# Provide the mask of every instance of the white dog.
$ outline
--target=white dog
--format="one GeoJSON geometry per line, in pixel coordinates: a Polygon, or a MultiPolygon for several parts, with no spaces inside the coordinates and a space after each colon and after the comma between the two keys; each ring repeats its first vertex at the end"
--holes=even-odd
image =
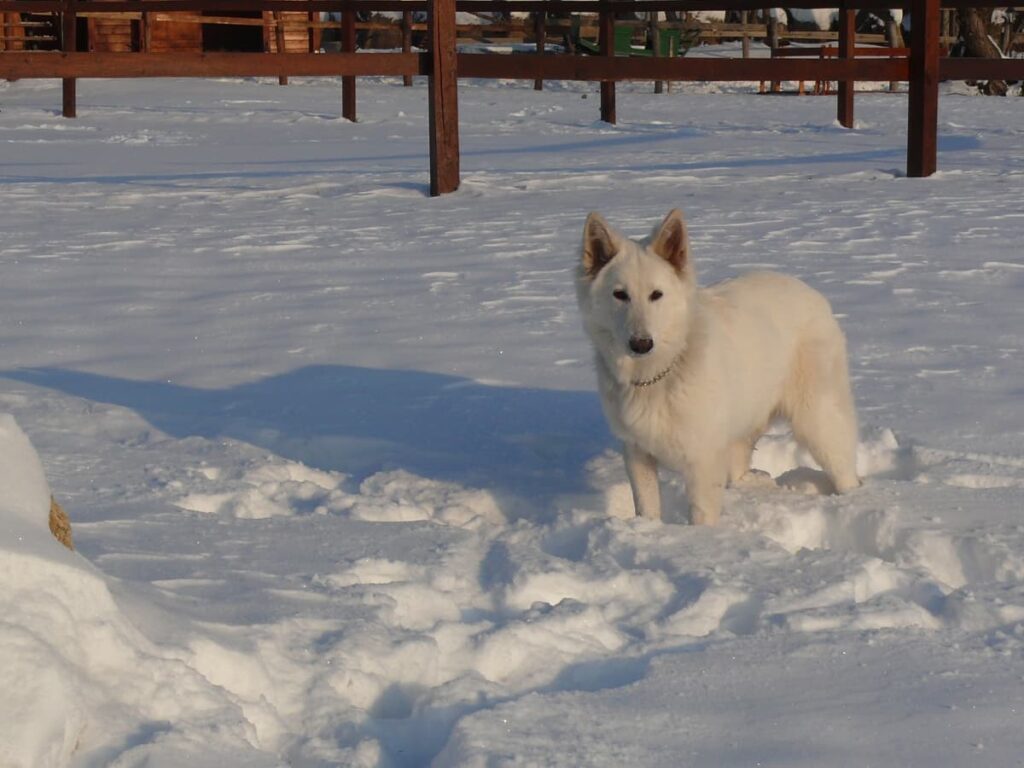
{"type": "Polygon", "coordinates": [[[836,491],[842,493],[860,485],[856,470],[857,423],[849,381],[845,339],[825,297],[797,279],[772,272],[752,273],[702,289],[697,287],[683,214],[673,209],[648,240],[636,243],[613,230],[599,214],[591,213],[586,222],[577,280],[577,294],[584,326],[594,346],[601,400],[612,431],[624,442],[625,461],[637,514],[654,520],[661,517],[657,467],[659,463],[684,474],[693,523],[713,525],[719,520],[725,484],[757,483],[760,474],[749,469],[753,446],[776,415],[789,419],[795,435],[830,477],[836,491]]]}

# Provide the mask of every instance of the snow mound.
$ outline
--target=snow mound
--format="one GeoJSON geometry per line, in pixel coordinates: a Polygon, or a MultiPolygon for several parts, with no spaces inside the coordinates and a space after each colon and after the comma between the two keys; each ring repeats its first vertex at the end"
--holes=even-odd
{"type": "Polygon", "coordinates": [[[363,481],[355,493],[347,492],[348,476],[341,473],[320,471],[296,462],[268,462],[250,468],[233,478],[226,477],[220,470],[205,469],[204,473],[214,487],[230,486],[231,490],[211,492],[191,492],[177,499],[174,504],[185,510],[229,516],[242,519],[258,519],[305,514],[332,514],[369,522],[431,522],[458,527],[475,527],[485,523],[503,523],[505,518],[493,495],[486,491],[467,489],[457,484],[424,478],[403,470],[377,473],[363,481]]]}
{"type": "Polygon", "coordinates": [[[28,439],[11,414],[0,414],[0,507],[5,513],[5,523],[10,518],[17,518],[19,522],[40,530],[47,530],[47,517],[50,506],[50,491],[41,461],[28,439]]]}
{"type": "Polygon", "coordinates": [[[139,752],[164,755],[155,764],[172,754],[187,755],[192,764],[216,766],[216,755],[237,754],[245,765],[260,765],[251,761],[253,734],[230,697],[184,665],[161,652],[128,621],[115,602],[103,575],[78,555],[67,550],[54,539],[47,526],[50,493],[38,455],[11,415],[0,414],[0,549],[0,688],[5,693],[0,720],[0,765],[33,768],[68,765],[74,756],[88,755],[95,765],[103,764],[103,745],[122,743],[118,752],[130,752],[133,741],[155,742],[139,752]]]}

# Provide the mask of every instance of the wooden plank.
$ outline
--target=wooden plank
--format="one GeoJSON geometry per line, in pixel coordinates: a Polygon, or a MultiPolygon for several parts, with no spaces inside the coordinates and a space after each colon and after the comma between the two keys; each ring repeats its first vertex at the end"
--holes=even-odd
{"type": "MultiPolygon", "coordinates": [[[[821,58],[840,56],[840,48],[836,46],[792,46],[772,49],[772,57],[779,57],[783,58],[794,57],[821,58]]],[[[853,54],[847,58],[858,57],[908,57],[910,53],[910,48],[869,47],[855,46],[853,50],[853,54]]]]}
{"type": "MultiPolygon", "coordinates": [[[[344,75],[342,79],[342,117],[355,123],[357,119],[356,108],[356,80],[354,75],[344,75]]],[[[356,49],[355,10],[345,10],[342,15],[341,49],[343,53],[356,54],[356,49]]]]}
{"type": "MultiPolygon", "coordinates": [[[[546,43],[546,15],[542,12],[535,15],[534,22],[534,29],[537,55],[544,55],[546,43]]],[[[539,91],[543,89],[543,79],[536,79],[534,82],[534,89],[539,91]]]]}
{"type": "Polygon", "coordinates": [[[939,72],[941,80],[1024,80],[1024,59],[983,59],[961,58],[944,58],[939,60],[939,72]]]}
{"type": "MultiPolygon", "coordinates": [[[[656,57],[662,56],[664,52],[661,49],[661,38],[658,15],[657,13],[649,13],[647,22],[648,24],[652,55],[656,57]]],[[[664,89],[664,82],[657,79],[654,83],[654,94],[661,94],[664,89]]],[[[748,58],[745,53],[743,58],[748,58]]]]}
{"type": "MultiPolygon", "coordinates": [[[[274,26],[274,40],[277,54],[286,54],[286,45],[285,32],[282,23],[282,12],[276,10],[271,16],[274,26]]],[[[279,75],[279,85],[283,86],[288,85],[288,75],[279,75]]]]}
{"type": "Polygon", "coordinates": [[[62,11],[64,4],[61,0],[22,0],[18,1],[0,0],[0,13],[30,13],[34,14],[53,13],[58,13],[62,11]]]}
{"type": "MultiPolygon", "coordinates": [[[[542,7],[549,13],[597,13],[606,8],[613,13],[644,13],[652,11],[674,10],[681,13],[703,11],[738,10],[758,11],[764,8],[763,0],[686,0],[546,0],[542,2],[535,0],[504,0],[498,5],[491,0],[458,0],[458,10],[465,12],[489,12],[498,8],[509,11],[530,12],[542,7]]],[[[850,0],[848,7],[855,10],[864,9],[886,9],[892,5],[891,0],[850,0]]],[[[786,4],[786,8],[815,9],[823,7],[820,0],[792,0],[786,4]]],[[[962,3],[971,6],[970,0],[944,0],[943,5],[962,3]]],[[[996,0],[982,0],[981,6],[1000,7],[996,0]]]]}
{"type": "Polygon", "coordinates": [[[144,78],[167,77],[276,77],[282,74],[294,76],[399,76],[407,74],[429,74],[430,63],[428,54],[375,53],[297,54],[272,55],[257,53],[105,53],[10,52],[0,55],[0,78],[144,78]]]}
{"type": "Polygon", "coordinates": [[[516,56],[462,53],[458,55],[459,77],[562,80],[592,80],[630,81],[647,80],[706,81],[813,80],[820,79],[839,80],[845,78],[868,82],[909,79],[909,60],[905,58],[885,59],[855,59],[848,61],[837,59],[706,59],[682,57],[671,58],[578,56],[516,56]]]}
{"type": "Polygon", "coordinates": [[[141,18],[142,13],[118,13],[96,12],[77,12],[79,18],[97,19],[106,20],[132,20],[141,18]]]}
{"type": "MultiPolygon", "coordinates": [[[[839,18],[838,55],[840,59],[849,60],[855,57],[855,31],[856,11],[846,9],[844,5],[840,11],[839,18]]],[[[837,119],[840,124],[849,129],[854,128],[854,102],[855,80],[838,80],[837,97],[837,119]]]]}
{"type": "MultiPolygon", "coordinates": [[[[411,52],[412,48],[412,31],[413,26],[412,19],[412,12],[407,10],[402,12],[402,51],[407,54],[411,52]]],[[[410,88],[413,84],[413,75],[403,75],[403,85],[410,88]]]]}
{"type": "Polygon", "coordinates": [[[16,14],[0,13],[0,23],[2,23],[2,28],[0,28],[0,51],[15,50],[21,50],[21,40],[24,32],[20,22],[20,17],[16,14]]]}
{"type": "MultiPolygon", "coordinates": [[[[77,24],[76,13],[77,5],[76,0],[65,0],[61,19],[62,31],[62,51],[67,52],[77,52],[77,24]]],[[[64,78],[62,82],[62,115],[66,118],[77,118],[77,83],[75,78],[64,78]]]]}
{"type": "MultiPolygon", "coordinates": [[[[615,63],[614,41],[615,19],[614,14],[607,10],[602,10],[599,17],[599,47],[600,55],[604,61],[615,63]]],[[[600,120],[614,125],[617,119],[616,110],[616,93],[614,79],[603,79],[600,85],[600,120]]]]}
{"type": "MultiPolygon", "coordinates": [[[[289,54],[277,62],[267,62],[258,54],[136,54],[123,56],[110,54],[75,54],[64,57],[52,52],[6,52],[0,59],[0,74],[13,77],[64,77],[73,74],[83,77],[276,76],[282,71],[292,75],[333,76],[349,73],[357,75],[408,75],[429,73],[429,65],[420,63],[421,54],[363,53],[349,60],[342,54],[310,58],[305,54],[289,54]]],[[[743,61],[687,59],[673,60],[617,58],[609,65],[617,71],[609,71],[597,57],[579,60],[566,56],[547,56],[541,62],[530,56],[506,56],[487,54],[459,54],[459,75],[465,77],[496,77],[586,80],[595,79],[642,80],[669,77],[684,80],[758,80],[762,78],[801,79],[847,76],[848,70],[836,69],[836,61],[808,61],[793,69],[794,61],[751,60],[754,69],[738,67],[743,61]]],[[[1024,60],[940,59],[940,76],[944,79],[1024,79],[1024,60]]],[[[908,80],[906,62],[892,66],[857,59],[855,79],[865,81],[908,80]]],[[[858,50],[858,56],[869,54],[858,50]]]]}
{"type": "MultiPolygon", "coordinates": [[[[415,53],[300,54],[270,55],[254,53],[100,53],[8,52],[0,56],[0,77],[23,78],[85,77],[89,78],[278,76],[283,73],[294,76],[382,76],[425,75],[431,73],[431,55],[415,53]]],[[[458,77],[564,80],[629,80],[730,81],[842,79],[849,78],[869,82],[909,79],[909,59],[902,58],[839,60],[774,59],[770,60],[548,56],[485,54],[458,54],[458,77]]],[[[976,65],[973,60],[951,60],[947,66],[967,67],[976,65]]],[[[994,60],[987,62],[977,61],[976,66],[993,67],[1002,63],[994,60]]],[[[1010,60],[1002,60],[1004,65],[1021,66],[1010,60]]]]}
{"type": "MultiPolygon", "coordinates": [[[[92,0],[89,5],[109,11],[185,11],[238,12],[291,11],[312,12],[354,10],[364,10],[372,12],[422,10],[427,3],[405,0],[92,0]]],[[[680,12],[723,9],[723,0],[500,0],[458,0],[458,10],[469,12],[492,12],[497,10],[556,13],[598,13],[603,9],[616,13],[625,13],[673,10],[680,12]]],[[[53,0],[0,0],[0,11],[15,12],[58,12],[62,4],[53,0]]],[[[1005,0],[943,0],[942,7],[1005,7],[1005,0]]],[[[849,0],[847,7],[851,9],[884,9],[892,5],[892,0],[849,0]]],[[[736,11],[756,11],[763,8],[763,0],[729,0],[724,4],[736,11]]],[[[820,7],[820,0],[790,0],[786,7],[811,9],[820,7]]]]}
{"type": "MultiPolygon", "coordinates": [[[[150,44],[149,53],[169,53],[179,51],[187,51],[198,52],[202,50],[203,42],[203,27],[198,23],[189,23],[179,22],[175,14],[153,13],[150,17],[150,44]]],[[[253,20],[262,25],[262,18],[253,20]]]]}
{"type": "Polygon", "coordinates": [[[457,84],[458,70],[458,61],[456,53],[455,0],[431,0],[428,18],[431,66],[428,86],[430,166],[430,195],[435,196],[455,191],[460,183],[460,163],[457,84]]]}
{"type": "MultiPolygon", "coordinates": [[[[411,2],[407,0],[90,0],[90,7],[111,12],[167,12],[258,13],[278,11],[297,12],[316,12],[352,10],[357,11],[402,11],[407,9],[422,10],[426,9],[426,2],[411,2]]],[[[0,0],[0,10],[13,10],[29,13],[59,11],[61,4],[60,0],[0,0]]]]}
{"type": "Polygon", "coordinates": [[[911,10],[914,21],[911,29],[910,88],[908,107],[907,175],[911,177],[927,177],[935,172],[937,165],[937,133],[939,66],[939,35],[940,13],[939,0],[913,0],[911,10]]]}

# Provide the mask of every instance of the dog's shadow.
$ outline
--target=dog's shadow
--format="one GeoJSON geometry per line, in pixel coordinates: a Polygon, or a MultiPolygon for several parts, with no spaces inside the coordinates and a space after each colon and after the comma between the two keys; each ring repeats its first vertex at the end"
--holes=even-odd
{"type": "Polygon", "coordinates": [[[137,381],[55,368],[18,369],[0,375],[90,400],[130,408],[162,432],[177,437],[231,438],[261,447],[279,455],[317,468],[345,472],[356,482],[378,471],[395,469],[490,490],[498,496],[529,502],[536,515],[545,515],[555,496],[587,490],[586,461],[613,445],[595,393],[484,385],[470,380],[426,372],[331,365],[307,367],[227,389],[197,389],[163,382],[137,381]]]}

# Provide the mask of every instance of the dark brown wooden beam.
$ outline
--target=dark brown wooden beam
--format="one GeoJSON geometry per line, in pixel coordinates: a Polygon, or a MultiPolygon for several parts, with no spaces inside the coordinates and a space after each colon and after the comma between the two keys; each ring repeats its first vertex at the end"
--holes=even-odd
{"type": "Polygon", "coordinates": [[[523,79],[637,81],[658,79],[681,81],[729,81],[847,79],[870,82],[884,82],[909,79],[909,64],[907,58],[842,60],[838,59],[705,59],[684,57],[664,58],[581,56],[511,56],[496,54],[465,54],[458,54],[459,77],[523,79]]]}
{"type": "MultiPolygon", "coordinates": [[[[427,2],[408,2],[404,0],[89,0],[90,9],[99,12],[178,12],[182,11],[220,13],[285,11],[294,12],[342,11],[347,10],[383,11],[424,10],[427,6],[427,2]]],[[[24,6],[36,6],[35,2],[24,0],[0,0],[3,5],[19,5],[24,12],[24,6]]],[[[43,8],[50,0],[40,0],[38,8],[43,8]]]]}
{"type": "MultiPolygon", "coordinates": [[[[534,30],[536,49],[537,55],[544,55],[546,44],[546,14],[542,12],[536,14],[534,18],[534,30]]],[[[534,89],[539,91],[543,89],[543,79],[536,79],[534,83],[534,89]]]]}
{"type": "MultiPolygon", "coordinates": [[[[412,49],[412,28],[413,24],[411,11],[405,10],[402,14],[402,49],[403,53],[410,53],[412,49]]],[[[403,75],[403,85],[410,88],[413,84],[413,75],[403,75]]]]}
{"type": "Polygon", "coordinates": [[[13,13],[58,13],[64,8],[64,3],[60,0],[0,0],[0,12],[13,13]]]}
{"type": "MultiPolygon", "coordinates": [[[[77,19],[76,15],[77,5],[76,0],[65,0],[61,18],[62,31],[61,38],[61,47],[64,52],[68,53],[77,51],[77,19]]],[[[65,77],[62,82],[62,115],[66,118],[77,118],[77,80],[72,77],[65,77]]]]}
{"type": "MultiPolygon", "coordinates": [[[[284,28],[282,22],[282,12],[276,11],[272,13],[272,18],[274,23],[275,45],[278,54],[286,54],[286,37],[284,28]]],[[[280,75],[278,79],[279,85],[283,86],[288,85],[288,76],[284,75],[280,75]]]]}
{"type": "MultiPolygon", "coordinates": [[[[604,63],[615,64],[615,25],[614,14],[608,10],[601,10],[599,18],[599,44],[600,60],[604,63]]],[[[616,110],[616,99],[615,80],[608,78],[601,81],[600,88],[600,120],[614,125],[617,119],[616,110]]]]}
{"type": "MultiPolygon", "coordinates": [[[[19,51],[0,54],[0,78],[60,78],[209,77],[255,76],[381,76],[426,75],[431,71],[430,55],[417,53],[299,54],[268,55],[255,53],[72,53],[19,51]]],[[[837,59],[749,59],[647,58],[481,54],[458,54],[458,77],[564,80],[630,80],[727,81],[847,79],[869,82],[909,79],[909,59],[856,59],[848,62],[837,59]]],[[[951,77],[994,77],[999,66],[1006,67],[1000,76],[1019,80],[1019,60],[944,60],[942,74],[951,77]]]]}
{"type": "Polygon", "coordinates": [[[431,0],[428,21],[431,66],[428,86],[430,166],[430,195],[435,196],[455,191],[460,183],[460,157],[459,140],[455,6],[454,0],[431,0]]]}
{"type": "Polygon", "coordinates": [[[429,55],[414,53],[302,54],[269,55],[258,53],[112,53],[6,52],[0,55],[0,78],[139,78],[174,77],[276,77],[282,74],[297,76],[397,76],[409,74],[427,74],[430,70],[429,55]]]}
{"type": "Polygon", "coordinates": [[[939,60],[939,74],[941,80],[1024,80],[1024,59],[983,59],[961,58],[944,58],[939,60]]]}
{"type": "Polygon", "coordinates": [[[912,13],[910,71],[910,88],[908,104],[907,176],[912,177],[927,177],[935,172],[937,165],[937,135],[939,67],[939,33],[940,13],[939,0],[913,0],[912,13]]]}
{"type": "MultiPolygon", "coordinates": [[[[356,110],[357,106],[356,99],[356,79],[354,75],[344,75],[342,79],[342,115],[345,119],[355,122],[357,118],[356,110]]],[[[341,49],[343,53],[356,54],[356,42],[355,11],[345,10],[342,14],[341,49]]]]}
{"type": "MultiPolygon", "coordinates": [[[[76,53],[11,51],[0,54],[0,77],[13,79],[78,77],[88,78],[277,76],[283,73],[294,76],[400,76],[425,75],[430,72],[429,54],[412,53],[306,54],[267,55],[248,53],[76,53]]],[[[458,54],[459,77],[574,80],[638,80],[652,79],[744,81],[776,78],[786,80],[852,77],[859,81],[874,82],[909,79],[908,59],[858,59],[848,67],[840,60],[799,60],[627,59],[619,56],[607,64],[598,57],[548,56],[542,57],[489,54],[458,54]]],[[[956,59],[939,59],[939,75],[942,80],[1001,79],[1024,80],[1024,59],[956,59]]]]}
{"type": "MultiPolygon", "coordinates": [[[[839,15],[838,46],[838,57],[842,60],[850,60],[854,58],[855,52],[855,29],[856,11],[848,9],[842,5],[839,15]]],[[[837,119],[840,124],[849,129],[854,128],[854,104],[855,80],[838,80],[837,95],[837,119]]]]}
{"type": "MultiPolygon", "coordinates": [[[[90,6],[96,10],[105,11],[158,12],[181,11],[237,12],[288,11],[309,12],[354,10],[402,12],[408,10],[425,10],[428,3],[408,0],[91,0],[90,6]]],[[[722,0],[457,0],[458,11],[485,12],[497,10],[556,13],[597,13],[604,7],[614,13],[675,10],[679,12],[723,9],[722,0]]],[[[62,6],[61,0],[0,0],[0,12],[58,12],[62,6]]],[[[1005,0],[941,0],[942,8],[977,7],[1005,7],[1005,0]]],[[[848,0],[846,7],[855,10],[885,9],[893,5],[892,0],[848,0]]],[[[757,11],[764,7],[763,0],[728,0],[723,4],[734,11],[757,11]]],[[[789,0],[786,7],[810,9],[822,7],[821,0],[789,0]]]]}
{"type": "MultiPolygon", "coordinates": [[[[457,10],[467,12],[492,11],[499,8],[508,11],[529,12],[542,9],[549,13],[599,13],[602,8],[607,8],[614,13],[644,13],[650,11],[673,10],[682,13],[686,12],[723,10],[752,11],[764,10],[764,0],[688,0],[497,0],[457,0],[457,10]]],[[[891,0],[848,0],[846,7],[854,10],[885,9],[902,5],[891,0]]],[[[1003,7],[1007,3],[996,0],[981,0],[980,4],[969,0],[942,0],[942,7],[1003,7]]],[[[820,0],[794,0],[786,3],[786,8],[815,9],[826,7],[820,0]]],[[[909,2],[904,2],[902,7],[909,7],[909,2]]]]}

